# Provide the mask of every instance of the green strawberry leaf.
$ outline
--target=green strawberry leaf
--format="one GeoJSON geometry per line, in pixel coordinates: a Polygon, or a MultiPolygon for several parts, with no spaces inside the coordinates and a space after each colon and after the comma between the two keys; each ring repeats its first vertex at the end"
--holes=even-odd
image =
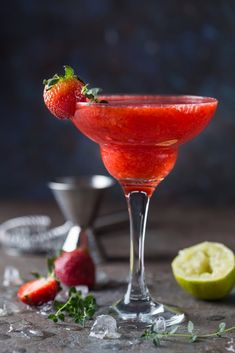
{"type": "Polygon", "coordinates": [[[90,100],[90,102],[101,103],[109,103],[105,100],[100,100],[98,99],[98,95],[101,91],[101,89],[96,87],[94,88],[88,88],[89,85],[84,82],[77,74],[76,76],[74,70],[71,66],[67,65],[63,66],[65,72],[64,75],[60,75],[56,74],[51,78],[42,80],[45,87],[46,91],[50,90],[53,86],[59,82],[68,80],[69,79],[76,79],[80,81],[83,85],[81,92],[84,96],[90,100]]]}
{"type": "Polygon", "coordinates": [[[47,261],[48,275],[50,276],[54,276],[54,263],[56,259],[55,255],[54,257],[48,258],[47,261]]]}

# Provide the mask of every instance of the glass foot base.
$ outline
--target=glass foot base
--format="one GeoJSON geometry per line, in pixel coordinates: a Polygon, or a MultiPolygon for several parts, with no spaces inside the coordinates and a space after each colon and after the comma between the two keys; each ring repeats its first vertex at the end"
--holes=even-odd
{"type": "Polygon", "coordinates": [[[163,317],[166,321],[166,327],[182,323],[185,319],[185,314],[176,307],[161,304],[153,301],[154,300],[144,301],[132,301],[125,305],[124,300],[120,300],[111,307],[111,313],[113,313],[117,319],[130,322],[139,326],[151,326],[159,317],[163,317]]]}

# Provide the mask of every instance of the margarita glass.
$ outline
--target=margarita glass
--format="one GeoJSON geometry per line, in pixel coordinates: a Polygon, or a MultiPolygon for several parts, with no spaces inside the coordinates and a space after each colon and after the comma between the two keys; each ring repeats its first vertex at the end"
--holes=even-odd
{"type": "Polygon", "coordinates": [[[75,114],[71,119],[74,124],[81,132],[100,145],[101,155],[105,166],[111,175],[119,181],[124,191],[127,201],[130,220],[130,278],[126,293],[123,298],[112,306],[119,318],[147,324],[152,324],[158,316],[164,317],[168,326],[179,323],[184,320],[184,314],[177,309],[155,302],[151,297],[145,283],[144,266],[144,248],[145,232],[149,201],[157,185],[170,173],[176,163],[179,146],[195,137],[207,126],[217,107],[217,100],[213,98],[192,96],[109,95],[100,97],[109,103],[99,103],[81,102],[77,103],[75,114]]]}

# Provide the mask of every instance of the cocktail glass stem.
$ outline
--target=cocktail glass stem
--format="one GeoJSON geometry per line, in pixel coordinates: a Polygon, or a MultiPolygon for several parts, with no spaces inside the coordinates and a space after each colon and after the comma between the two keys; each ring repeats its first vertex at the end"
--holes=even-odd
{"type": "Polygon", "coordinates": [[[130,268],[129,283],[124,297],[112,306],[112,308],[119,319],[126,321],[134,321],[136,326],[140,328],[151,325],[161,316],[161,319],[164,318],[166,326],[176,325],[183,321],[185,317],[183,313],[177,308],[164,305],[153,300],[149,293],[148,289],[145,282],[144,253],[145,234],[150,196],[144,191],[132,191],[127,193],[125,191],[127,202],[130,221],[130,268]]]}
{"type": "Polygon", "coordinates": [[[130,220],[130,275],[128,287],[127,291],[124,298],[124,303],[127,304],[131,301],[146,301],[150,299],[149,292],[145,283],[144,253],[145,234],[147,218],[149,202],[149,197],[145,192],[139,191],[131,191],[126,197],[127,201],[130,220]]]}

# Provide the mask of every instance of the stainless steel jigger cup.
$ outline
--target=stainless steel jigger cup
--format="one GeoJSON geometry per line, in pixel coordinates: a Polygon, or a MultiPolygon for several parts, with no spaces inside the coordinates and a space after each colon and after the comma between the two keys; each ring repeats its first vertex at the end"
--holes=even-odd
{"type": "Polygon", "coordinates": [[[68,177],[58,178],[48,183],[49,188],[51,189],[58,204],[65,218],[73,224],[67,236],[62,249],[65,251],[72,251],[79,246],[87,246],[95,263],[98,264],[104,260],[101,247],[93,232],[93,225],[99,209],[105,190],[114,185],[115,181],[110,177],[99,175],[92,175],[94,176],[78,177],[68,177]]]}

